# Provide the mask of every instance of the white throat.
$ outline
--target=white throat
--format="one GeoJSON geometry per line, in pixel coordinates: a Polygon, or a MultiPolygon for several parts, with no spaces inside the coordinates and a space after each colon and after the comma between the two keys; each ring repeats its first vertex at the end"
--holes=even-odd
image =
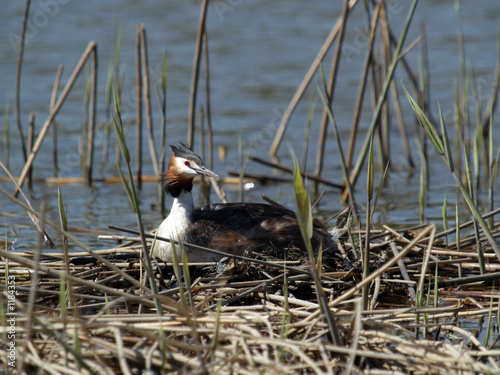
{"type": "MultiPolygon", "coordinates": [[[[174,198],[171,210],[169,214],[160,225],[158,229],[157,236],[164,237],[175,241],[178,240],[184,240],[185,233],[187,229],[192,223],[192,216],[194,209],[192,193],[183,190],[178,197],[174,198]]],[[[169,242],[157,240],[153,250],[153,255],[168,261],[172,261],[172,247],[169,242]]]]}

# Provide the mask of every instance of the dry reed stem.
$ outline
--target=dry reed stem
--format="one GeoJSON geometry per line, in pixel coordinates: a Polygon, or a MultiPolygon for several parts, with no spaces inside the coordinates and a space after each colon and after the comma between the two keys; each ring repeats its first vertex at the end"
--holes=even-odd
{"type": "Polygon", "coordinates": [[[200,15],[197,34],[193,66],[191,82],[189,112],[188,123],[187,144],[189,147],[193,147],[194,138],[195,122],[196,102],[200,68],[202,55],[203,41],[203,36],[205,32],[205,25],[208,6],[208,0],[203,0],[200,5],[200,15]]]}
{"type": "Polygon", "coordinates": [[[137,27],[136,45],[136,49],[135,53],[136,57],[135,71],[136,77],[136,98],[137,96],[136,105],[136,157],[135,161],[136,165],[136,178],[138,187],[140,188],[142,184],[142,82],[141,49],[141,40],[140,31],[142,28],[142,24],[137,27]]]}
{"type": "Polygon", "coordinates": [[[16,123],[17,128],[21,147],[22,154],[25,162],[27,159],[27,153],[23,133],[20,115],[20,91],[21,71],[23,58],[25,39],[26,24],[28,19],[31,0],[27,0],[23,17],[23,20],[21,28],[20,40],[18,54],[18,59],[16,69],[15,94],[15,99],[14,108],[16,123]]]}
{"type": "MultiPolygon", "coordinates": [[[[325,94],[327,97],[329,103],[333,103],[335,86],[338,71],[338,67],[342,49],[343,43],[349,12],[349,0],[344,0],[344,4],[341,15],[339,19],[340,23],[340,29],[337,38],[337,43],[333,59],[328,83],[326,87],[327,91],[325,94]]],[[[327,129],[329,117],[327,108],[325,107],[323,111],[320,127],[317,151],[315,174],[320,179],[323,166],[324,153],[327,135],[327,129]]]]}
{"type": "Polygon", "coordinates": [[[162,171],[160,171],[160,166],[158,162],[156,149],[155,145],[151,105],[150,94],[148,65],[147,46],[146,32],[142,24],[138,28],[138,37],[140,40],[140,49],[142,76],[141,80],[143,89],[143,96],[146,113],[146,122],[148,133],[148,140],[152,164],[156,176],[159,177],[162,171]]]}
{"type": "Polygon", "coordinates": [[[354,108],[354,113],[349,140],[346,158],[346,166],[348,170],[351,168],[352,160],[354,154],[356,138],[358,134],[358,127],[361,116],[361,112],[364,98],[367,78],[372,59],[372,52],[375,38],[374,38],[379,16],[380,9],[382,3],[377,3],[374,10],[367,41],[367,49],[365,54],[359,87],[354,108]]]}
{"type": "MultiPolygon", "coordinates": [[[[42,127],[31,152],[28,156],[25,164],[20,174],[18,181],[19,187],[22,187],[29,170],[41,146],[49,127],[53,122],[62,105],[67,97],[76,79],[80,73],[85,63],[90,55],[95,52],[96,46],[97,46],[95,42],[90,42],[76,66],[72,74],[58,99],[54,108],[50,113],[47,119],[42,127]]],[[[15,197],[19,193],[19,189],[17,187],[14,194],[15,197]]]]}
{"type": "MultiPolygon", "coordinates": [[[[295,93],[283,115],[279,128],[277,130],[275,137],[271,146],[269,154],[271,157],[275,157],[278,149],[286,130],[290,118],[295,108],[302,97],[310,82],[324,57],[330,48],[340,29],[342,21],[340,17],[335,24],[307,72],[301,83],[295,93]]],[[[357,0],[351,0],[348,5],[350,10],[357,4],[357,0]]]]}

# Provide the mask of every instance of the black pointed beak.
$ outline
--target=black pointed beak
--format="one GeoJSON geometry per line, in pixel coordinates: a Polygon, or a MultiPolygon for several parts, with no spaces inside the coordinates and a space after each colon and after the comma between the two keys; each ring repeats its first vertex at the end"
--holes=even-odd
{"type": "Polygon", "coordinates": [[[214,178],[219,179],[219,177],[217,174],[210,170],[204,167],[200,167],[196,168],[193,168],[198,174],[203,175],[214,178]]]}

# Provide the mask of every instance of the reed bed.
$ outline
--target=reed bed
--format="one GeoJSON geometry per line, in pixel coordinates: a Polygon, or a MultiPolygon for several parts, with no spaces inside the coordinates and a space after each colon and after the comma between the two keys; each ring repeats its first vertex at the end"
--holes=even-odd
{"type": "MultiPolygon", "coordinates": [[[[0,279],[16,282],[14,304],[2,293],[1,305],[14,307],[17,334],[17,369],[30,373],[36,369],[52,374],[91,373],[218,373],[225,374],[272,373],[301,373],[434,374],[449,373],[472,374],[497,373],[499,369],[498,319],[500,298],[497,281],[500,274],[500,263],[491,249],[484,249],[489,273],[481,274],[476,252],[467,235],[459,242],[445,243],[432,225],[400,231],[388,227],[371,233],[370,250],[370,275],[363,279],[357,250],[364,239],[353,231],[341,238],[339,244],[346,265],[343,269],[325,259],[320,273],[321,286],[340,333],[340,343],[334,345],[329,335],[329,327],[318,301],[317,290],[303,252],[291,252],[286,261],[278,254],[247,253],[245,259],[228,259],[220,264],[193,264],[179,273],[171,264],[154,264],[155,279],[159,292],[155,295],[147,285],[139,239],[113,234],[102,239],[126,241],[124,245],[69,257],[69,263],[60,252],[17,254],[1,250],[0,279]],[[366,280],[369,287],[368,309],[362,309],[361,292],[366,280]],[[463,324],[468,321],[476,322],[473,330],[463,324]],[[157,302],[162,306],[163,313],[158,313],[157,302]]],[[[9,324],[4,324],[0,335],[6,340],[9,324]]],[[[13,314],[2,312],[2,319],[5,323],[13,314]]],[[[0,357],[5,359],[9,353],[2,346],[0,357]]]]}
{"type": "MultiPolygon", "coordinates": [[[[245,159],[241,139],[239,145],[241,171],[233,171],[226,183],[293,181],[299,218],[307,248],[306,227],[312,220],[312,206],[302,177],[340,192],[347,208],[337,221],[338,253],[316,256],[306,249],[290,249],[286,254],[249,252],[214,264],[162,263],[148,256],[153,235],[144,231],[138,196],[143,182],[156,182],[165,165],[167,153],[167,57],[163,53],[159,82],[149,76],[147,33],[142,24],[137,27],[136,58],[136,155],[133,161],[125,138],[129,125],[121,122],[122,75],[119,63],[121,33],[117,37],[114,61],[106,81],[107,134],[103,157],[107,162],[110,138],[116,140],[116,161],[119,176],[96,177],[94,164],[97,88],[97,43],[90,42],[58,96],[62,67],[58,68],[48,116],[40,130],[25,143],[20,117],[19,84],[24,47],[20,45],[14,111],[25,164],[16,179],[8,170],[10,140],[6,137],[5,163],[0,163],[7,177],[0,176],[0,182],[12,181],[13,195],[0,188],[0,193],[27,212],[40,234],[35,251],[9,252],[12,243],[5,239],[0,247],[0,338],[0,373],[97,374],[217,373],[224,374],[278,373],[283,374],[491,374],[500,372],[500,287],[500,251],[495,240],[500,236],[500,225],[494,221],[496,176],[500,157],[493,144],[493,122],[500,84],[500,62],[496,68],[493,88],[483,115],[481,102],[469,109],[469,91],[477,90],[473,73],[461,72],[455,107],[457,123],[447,127],[440,110],[437,121],[429,109],[425,33],[405,49],[407,32],[418,2],[412,1],[398,39],[388,23],[385,2],[365,2],[368,36],[349,141],[345,155],[332,108],[348,18],[358,0],[345,0],[342,12],[286,109],[268,154],[275,158],[295,109],[315,75],[322,83],[313,89],[321,99],[323,107],[314,172],[302,171],[294,154],[295,168],[251,154],[245,159]],[[429,144],[441,155],[457,186],[456,225],[449,229],[447,198],[443,203],[443,232],[433,223],[404,229],[372,224],[378,195],[390,166],[389,116],[395,114],[409,167],[414,168],[408,137],[413,131],[421,159],[421,204],[424,211],[428,180],[429,144]],[[113,228],[100,239],[114,244],[99,250],[89,248],[69,232],[62,194],[58,188],[60,223],[49,222],[42,209],[35,212],[22,191],[24,182],[38,183],[41,179],[48,183],[122,183],[137,218],[137,228],[113,228]],[[58,175],[56,116],[86,65],[84,140],[81,150],[81,177],[62,179],[58,175]],[[332,125],[343,177],[340,181],[330,181],[323,176],[328,123],[332,125]],[[34,161],[51,127],[55,177],[32,177],[34,161]],[[398,67],[404,75],[404,91],[420,125],[415,131],[404,122],[395,76],[398,67]],[[272,177],[244,173],[249,160],[294,176],[272,177]],[[412,71],[406,55],[421,39],[423,47],[419,73],[412,71]],[[373,99],[367,133],[359,131],[365,93],[373,99]],[[143,175],[142,144],[146,134],[154,176],[143,175]],[[46,227],[63,237],[58,250],[40,250],[49,243],[46,227]],[[366,206],[360,209],[360,176],[366,164],[366,206]],[[337,43],[328,77],[323,72],[324,59],[333,43],[337,43]],[[155,90],[161,126],[155,128],[151,90],[155,90]],[[459,222],[459,210],[469,209],[471,221],[459,222]],[[15,348],[15,369],[8,363],[13,344],[15,348]],[[359,140],[363,142],[358,156],[353,153],[359,140]],[[374,185],[375,175],[381,181],[378,190],[374,185]],[[26,199],[26,205],[17,198],[18,193],[26,199]],[[76,249],[69,253],[68,242],[76,249]]],[[[209,167],[213,158],[207,30],[206,23],[208,1],[202,1],[193,64],[187,140],[193,146],[199,130],[201,155],[207,142],[209,167]],[[204,98],[199,99],[202,61],[205,69],[204,98]],[[195,110],[202,101],[199,119],[195,110]]],[[[301,166],[305,166],[310,135],[306,136],[301,166]]],[[[224,191],[211,180],[220,201],[225,201],[224,191]]],[[[158,192],[158,207],[165,208],[162,188],[158,192]]],[[[22,35],[31,4],[27,0],[22,35]]],[[[311,108],[307,133],[314,124],[311,108]]],[[[179,243],[181,250],[192,245],[179,243]]]]}

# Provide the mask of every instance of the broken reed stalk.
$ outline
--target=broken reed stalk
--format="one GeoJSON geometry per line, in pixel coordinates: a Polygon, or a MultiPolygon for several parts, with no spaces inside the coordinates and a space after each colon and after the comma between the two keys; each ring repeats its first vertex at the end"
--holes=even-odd
{"type": "Polygon", "coordinates": [[[141,49],[141,43],[140,30],[142,25],[139,25],[137,29],[136,46],[136,72],[135,70],[136,78],[136,146],[136,175],[137,185],[139,189],[142,187],[142,82],[141,49]]]}
{"type": "Polygon", "coordinates": [[[146,111],[146,121],[148,132],[148,138],[150,153],[154,171],[156,176],[159,177],[161,173],[159,164],[158,163],[157,154],[154,140],[151,103],[150,100],[149,74],[148,70],[147,43],[146,33],[142,24],[139,24],[138,30],[140,41],[141,64],[142,72],[143,97],[146,111]]]}
{"type": "MultiPolygon", "coordinates": [[[[333,104],[336,79],[339,71],[338,67],[340,59],[347,22],[349,14],[349,0],[344,0],[344,4],[341,15],[339,19],[340,23],[340,28],[337,39],[337,43],[333,59],[328,83],[326,87],[327,91],[325,93],[331,106],[332,102],[333,104]]],[[[324,153],[327,135],[327,128],[329,117],[326,106],[323,110],[319,133],[316,161],[315,175],[320,178],[323,167],[324,153]]]]}
{"type": "MultiPolygon", "coordinates": [[[[42,127],[34,145],[31,153],[28,155],[27,160],[20,174],[18,181],[19,187],[22,187],[27,176],[29,170],[41,146],[49,127],[53,122],[62,105],[66,99],[85,63],[97,46],[95,42],[90,42],[76,66],[61,94],[58,99],[54,108],[49,114],[47,119],[42,127]]],[[[13,195],[17,196],[19,192],[17,187],[13,195]]]]}
{"type": "Polygon", "coordinates": [[[199,75],[202,54],[203,40],[203,36],[205,28],[208,5],[208,0],[202,0],[200,7],[200,15],[195,48],[193,67],[191,80],[190,97],[188,124],[187,142],[188,148],[193,146],[195,126],[196,104],[199,75]]]}
{"type": "MultiPolygon", "coordinates": [[[[295,108],[302,97],[309,84],[327,52],[328,52],[340,29],[342,20],[338,19],[322,46],[295,93],[283,115],[280,125],[277,130],[276,134],[270,149],[269,154],[271,157],[275,157],[278,149],[284,136],[290,118],[295,108]]],[[[351,0],[348,5],[350,10],[357,4],[357,0],[351,0]]]]}
{"type": "Polygon", "coordinates": [[[96,118],[97,85],[97,70],[98,66],[97,59],[97,45],[95,45],[91,53],[91,77],[90,75],[91,82],[89,104],[89,112],[86,144],[85,177],[89,186],[92,184],[92,178],[94,141],[96,118]]]}
{"type": "Polygon", "coordinates": [[[23,57],[25,40],[25,36],[26,26],[29,14],[29,10],[31,1],[27,0],[24,13],[19,42],[18,59],[16,69],[15,96],[14,109],[17,128],[22,152],[25,162],[27,161],[27,157],[26,146],[24,140],[23,132],[22,127],[20,115],[20,89],[21,73],[23,57]]]}
{"type": "MultiPolygon", "coordinates": [[[[64,68],[63,65],[59,65],[57,71],[55,80],[52,92],[50,101],[49,110],[51,112],[54,110],[57,98],[58,91],[59,89],[60,81],[62,74],[64,68]]],[[[57,139],[57,128],[54,120],[51,124],[52,130],[52,136],[53,150],[52,159],[54,171],[54,176],[58,176],[58,162],[57,139]]]]}
{"type": "MultiPolygon", "coordinates": [[[[416,9],[419,0],[412,0],[412,2],[409,10],[395,50],[382,88],[380,94],[377,99],[377,104],[374,110],[370,124],[369,124],[367,133],[357,160],[350,175],[350,182],[353,187],[355,185],[360,173],[368,151],[371,135],[374,131],[379,121],[381,111],[386,99],[390,83],[392,81],[397,64],[399,60],[403,45],[405,41],[409,27],[416,9]]],[[[346,189],[343,194],[342,199],[345,201],[349,192],[346,189]]]]}
{"type": "Polygon", "coordinates": [[[355,148],[355,144],[358,133],[358,127],[361,116],[364,97],[366,90],[366,83],[372,61],[372,54],[375,38],[374,38],[376,29],[378,22],[379,14],[382,2],[376,4],[370,26],[370,30],[368,35],[367,48],[364,59],[360,82],[354,108],[354,114],[352,123],[346,158],[346,165],[348,170],[350,170],[352,164],[352,160],[355,148]]]}

